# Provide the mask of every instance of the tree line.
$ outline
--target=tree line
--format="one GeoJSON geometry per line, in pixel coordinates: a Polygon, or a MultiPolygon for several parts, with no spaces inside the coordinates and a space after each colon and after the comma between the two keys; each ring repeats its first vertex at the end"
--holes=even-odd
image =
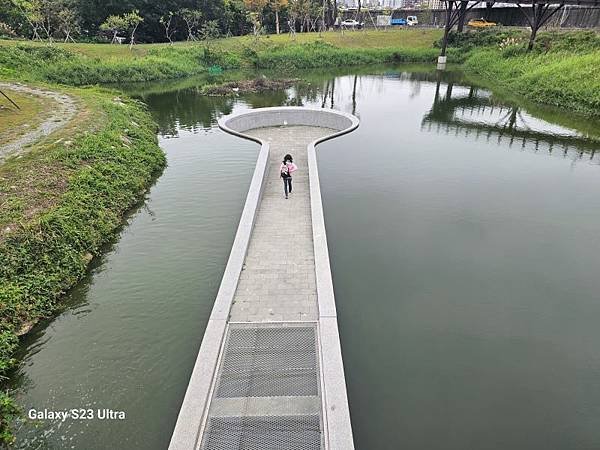
{"type": "Polygon", "coordinates": [[[165,42],[202,40],[223,36],[304,31],[319,31],[333,26],[338,14],[337,0],[32,0],[0,0],[0,37],[17,37],[49,41],[68,41],[127,43],[131,45],[137,42],[165,42]]]}

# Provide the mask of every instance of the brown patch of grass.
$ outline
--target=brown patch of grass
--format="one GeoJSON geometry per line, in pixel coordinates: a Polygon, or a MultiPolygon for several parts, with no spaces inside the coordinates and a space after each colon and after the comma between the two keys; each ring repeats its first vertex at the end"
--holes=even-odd
{"type": "Polygon", "coordinates": [[[104,121],[103,113],[97,109],[93,111],[80,99],[78,103],[79,110],[77,114],[68,124],[34,144],[29,151],[19,156],[9,159],[0,165],[0,242],[9,234],[20,228],[22,224],[29,222],[55,206],[68,187],[68,180],[75,169],[64,164],[54,158],[54,151],[60,146],[69,146],[74,138],[84,130],[89,133],[97,130],[104,121]]]}
{"type": "Polygon", "coordinates": [[[0,95],[0,142],[7,143],[17,138],[38,125],[46,119],[50,114],[53,102],[51,100],[27,93],[18,92],[5,88],[1,88],[21,109],[15,108],[10,102],[0,95]]]}

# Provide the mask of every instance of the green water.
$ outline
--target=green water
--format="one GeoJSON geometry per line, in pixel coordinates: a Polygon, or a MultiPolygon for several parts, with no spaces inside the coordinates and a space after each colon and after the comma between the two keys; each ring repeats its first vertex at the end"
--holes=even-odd
{"type": "Polygon", "coordinates": [[[311,83],[280,92],[227,98],[201,97],[193,83],[135,88],[160,125],[161,143],[170,164],[150,191],[144,204],[130,214],[119,238],[67,298],[64,311],[34,329],[21,346],[21,364],[12,381],[24,409],[110,408],[127,412],[125,421],[105,420],[26,423],[20,427],[18,445],[23,448],[162,449],[167,446],[231,245],[258,150],[257,146],[222,133],[215,127],[218,116],[246,108],[279,105],[332,107],[359,115],[362,124],[356,132],[321,145],[318,149],[323,199],[356,447],[360,449],[589,449],[600,448],[600,228],[600,144],[585,134],[599,131],[599,126],[564,113],[511,103],[463,80],[459,73],[399,67],[345,72],[308,74],[311,83]]]}

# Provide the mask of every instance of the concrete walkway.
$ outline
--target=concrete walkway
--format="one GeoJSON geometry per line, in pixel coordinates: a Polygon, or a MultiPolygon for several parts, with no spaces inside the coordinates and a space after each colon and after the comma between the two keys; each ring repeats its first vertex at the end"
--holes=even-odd
{"type": "Polygon", "coordinates": [[[251,136],[258,137],[270,143],[269,175],[252,235],[243,270],[241,274],[229,321],[236,322],[311,321],[317,321],[317,299],[308,178],[307,145],[318,138],[333,133],[331,129],[302,126],[289,126],[254,129],[246,133],[251,136]],[[282,181],[279,175],[279,167],[285,153],[290,153],[299,169],[293,176],[293,193],[285,200],[282,181]]]}
{"type": "Polygon", "coordinates": [[[357,117],[338,111],[297,107],[273,107],[243,112],[219,119],[219,127],[229,133],[259,142],[261,147],[229,258],[171,439],[170,450],[349,450],[354,449],[323,213],[315,149],[316,143],[354,131],[359,123],[357,117]],[[291,153],[298,168],[293,177],[293,192],[285,199],[279,169],[282,157],[291,153]]]}
{"type": "Polygon", "coordinates": [[[334,132],[330,129],[304,126],[256,128],[246,134],[270,142],[269,171],[230,313],[226,341],[221,354],[216,386],[211,399],[207,423],[201,441],[201,450],[215,450],[223,448],[244,450],[323,449],[323,427],[318,350],[318,310],[309,186],[307,148],[309,143],[334,132]],[[283,155],[291,153],[298,168],[293,177],[293,193],[285,200],[279,169],[283,155]]]}

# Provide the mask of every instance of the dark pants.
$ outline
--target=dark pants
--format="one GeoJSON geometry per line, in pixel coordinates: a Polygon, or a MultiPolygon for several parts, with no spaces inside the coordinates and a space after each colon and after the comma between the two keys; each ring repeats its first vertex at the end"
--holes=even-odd
{"type": "Polygon", "coordinates": [[[285,195],[286,197],[288,196],[288,192],[291,193],[292,191],[292,177],[287,177],[289,178],[283,178],[284,188],[285,195]]]}

